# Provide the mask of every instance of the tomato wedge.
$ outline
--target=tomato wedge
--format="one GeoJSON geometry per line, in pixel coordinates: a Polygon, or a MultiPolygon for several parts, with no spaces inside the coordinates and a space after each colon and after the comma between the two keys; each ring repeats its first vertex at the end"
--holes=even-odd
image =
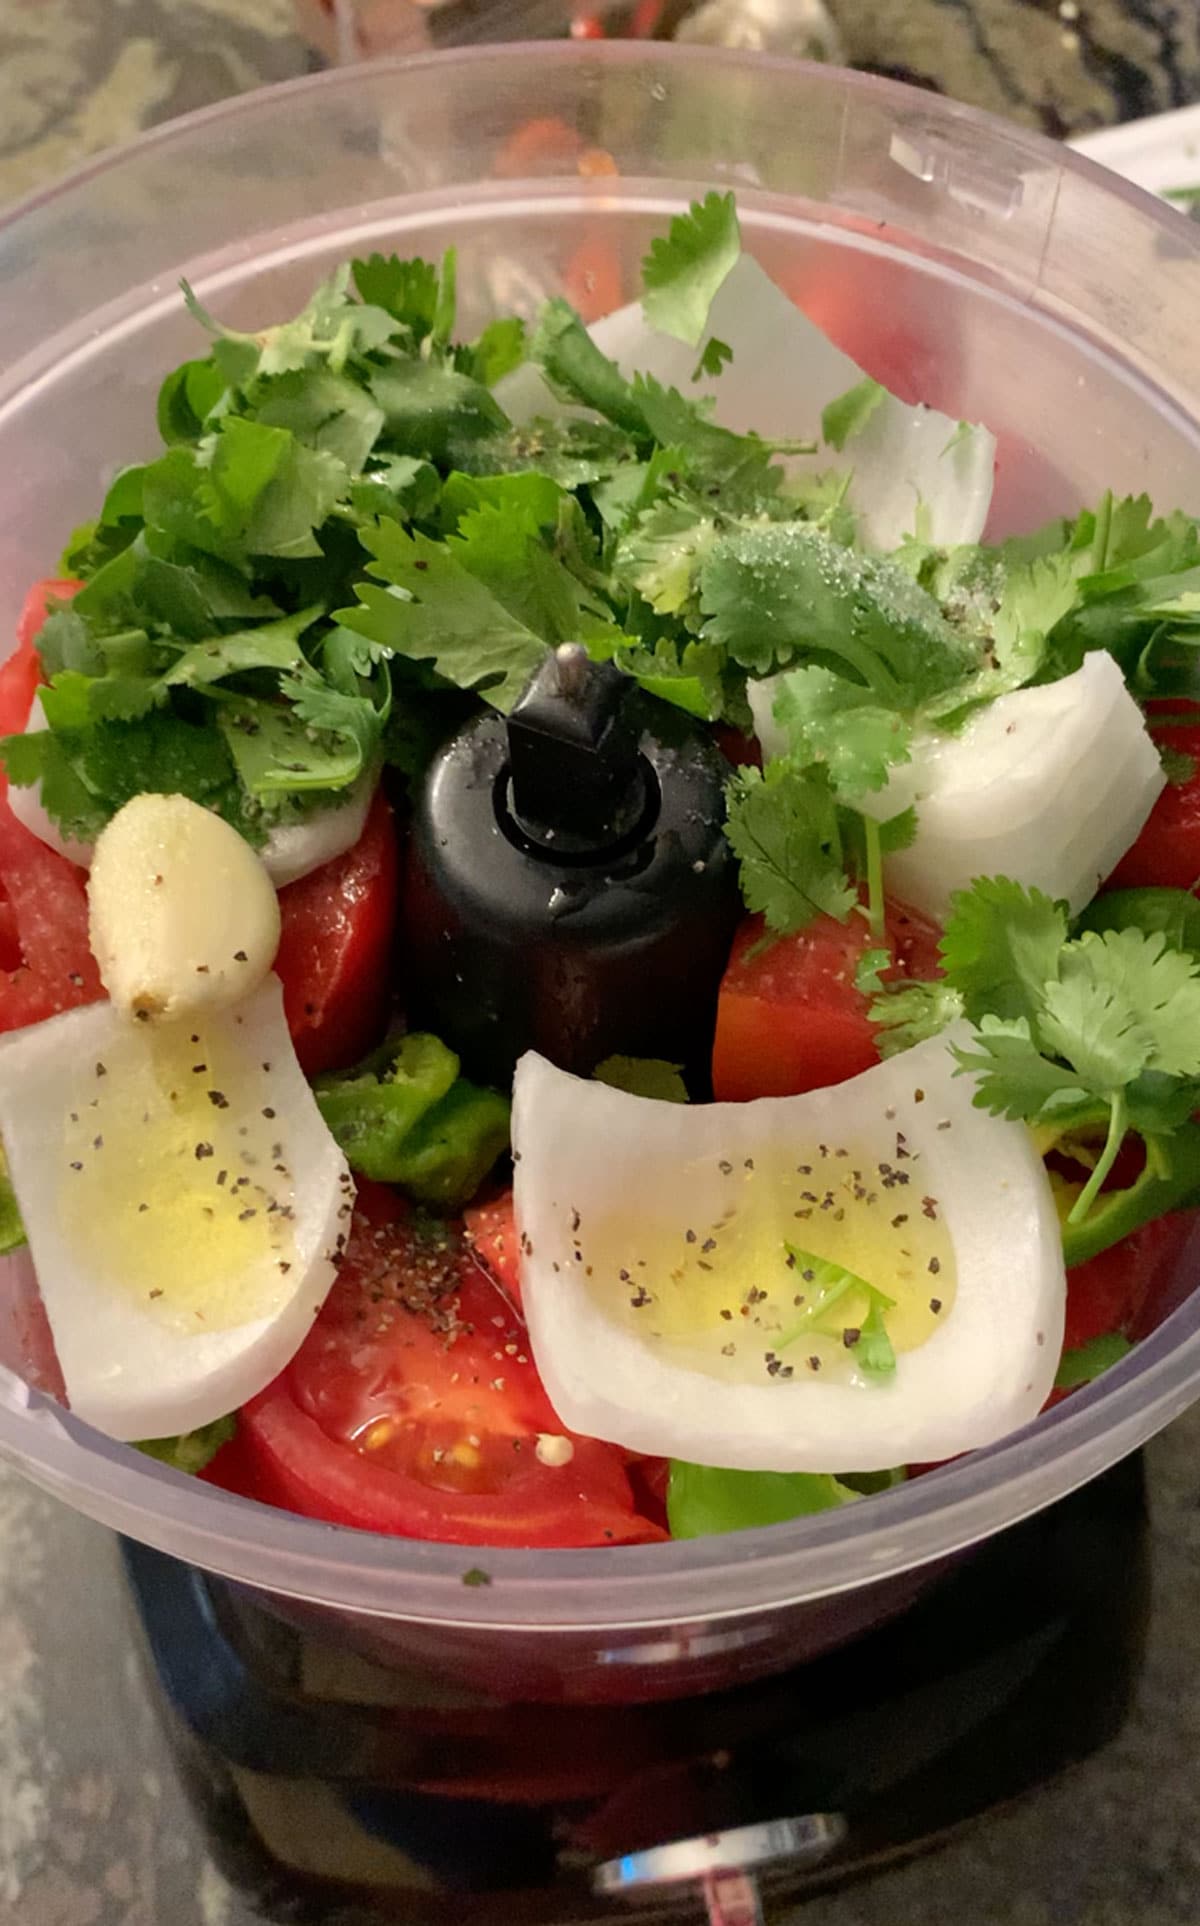
{"type": "Polygon", "coordinates": [[[99,999],[104,993],[89,943],[85,882],[81,873],[17,822],[5,798],[0,798],[0,882],[3,886],[5,914],[0,923],[0,960],[5,966],[0,977],[0,1031],[9,1031],[33,1024],[70,1007],[99,999]]]}
{"type": "MultiPolygon", "coordinates": [[[[717,1100],[742,1101],[764,1096],[792,1095],[844,1081],[878,1062],[875,1029],[870,1020],[868,999],[856,986],[856,971],[871,941],[865,918],[853,913],[844,924],[822,914],[794,935],[771,940],[760,918],[750,918],[738,931],[720,991],[713,1057],[713,1090],[717,1100]]],[[[937,929],[913,912],[894,904],[887,911],[887,932],[900,975],[926,978],[938,974],[937,929]]]]}
{"type": "Polygon", "coordinates": [[[1200,884],[1200,708],[1190,703],[1172,702],[1152,705],[1155,712],[1147,719],[1151,734],[1160,746],[1170,748],[1193,760],[1193,772],[1182,781],[1167,783],[1137,839],[1122,858],[1108,883],[1113,887],[1165,886],[1193,890],[1200,884]]]}
{"type": "Polygon", "coordinates": [[[274,967],[283,984],[285,1012],[301,1066],[309,1076],[353,1063],[372,1046],[385,1026],[392,989],[391,959],[396,920],[398,881],[398,845],[392,810],[381,792],[376,795],[359,841],[348,851],[280,891],[281,939],[274,967]]]}
{"type": "MultiPolygon", "coordinates": [[[[41,677],[41,666],[36,647],[36,640],[47,618],[50,603],[70,600],[83,585],[79,580],[48,578],[37,583],[29,590],[17,620],[15,649],[0,667],[0,736],[22,732],[27,723],[35,689],[41,677]]],[[[5,774],[0,769],[0,791],[8,786],[5,774]]]]}
{"type": "Polygon", "coordinates": [[[517,1546],[591,1546],[654,1541],[666,1534],[637,1511],[621,1452],[597,1440],[565,1437],[529,1355],[526,1330],[506,1300],[464,1249],[456,1228],[422,1221],[382,1186],[362,1185],[340,1276],[314,1328],[287,1370],[243,1410],[235,1461],[221,1468],[222,1483],[238,1477],[246,1494],[334,1523],[441,1542],[517,1546]]]}
{"type": "Polygon", "coordinates": [[[1103,1252],[1068,1271],[1064,1351],[1072,1351],[1098,1337],[1118,1333],[1134,1338],[1148,1333],[1174,1308],[1172,1293],[1178,1302],[1189,1293],[1195,1280],[1190,1276],[1179,1290],[1176,1270],[1185,1245],[1195,1232],[1197,1219],[1195,1212],[1173,1212],[1149,1222],[1103,1252]]]}
{"type": "Polygon", "coordinates": [[[508,1190],[490,1202],[470,1207],[465,1214],[465,1228],[469,1248],[478,1262],[519,1311],[522,1306],[519,1242],[516,1229],[512,1190],[508,1190]]]}

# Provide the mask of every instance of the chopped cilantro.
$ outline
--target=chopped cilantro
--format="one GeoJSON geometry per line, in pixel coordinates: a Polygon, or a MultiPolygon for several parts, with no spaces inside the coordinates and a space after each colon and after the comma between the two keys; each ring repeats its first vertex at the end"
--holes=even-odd
{"type": "Polygon", "coordinates": [[[881,384],[869,377],[865,378],[826,406],[822,415],[822,437],[825,443],[840,452],[849,440],[863,429],[887,396],[887,391],[881,384]]]}
{"type": "Polygon", "coordinates": [[[643,312],[650,325],[691,345],[698,345],[703,335],[712,301],[740,256],[740,233],[734,195],[713,192],[672,221],[667,236],[655,238],[642,264],[643,312]]]}
{"type": "Polygon", "coordinates": [[[473,1588],[490,1586],[493,1582],[490,1573],[478,1567],[472,1567],[463,1573],[461,1582],[465,1586],[473,1588]]]}
{"type": "Polygon", "coordinates": [[[833,795],[819,772],[803,773],[783,762],[775,762],[764,773],[752,768],[742,769],[729,784],[727,837],[741,866],[742,893],[750,910],[762,913],[769,929],[778,936],[803,927],[821,912],[844,921],[858,899],[842,868],[840,835],[833,795]]]}
{"type": "Polygon", "coordinates": [[[705,376],[716,379],[733,358],[733,349],[717,336],[711,336],[704,346],[692,374],[693,381],[698,381],[705,376]]]}

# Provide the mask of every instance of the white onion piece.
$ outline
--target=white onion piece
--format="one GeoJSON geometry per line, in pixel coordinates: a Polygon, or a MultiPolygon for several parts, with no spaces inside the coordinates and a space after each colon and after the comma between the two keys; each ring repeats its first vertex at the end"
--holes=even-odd
{"type": "MultiPolygon", "coordinates": [[[[863,379],[863,370],[830,342],[748,254],[743,254],[712,302],[707,331],[730,345],[734,356],[717,379],[691,380],[697,350],[648,326],[639,303],[620,308],[590,328],[593,340],[630,378],[636,371],[650,374],[689,397],[712,397],[716,422],[738,432],[754,431],[780,439],[820,438],[823,408],[863,379]]],[[[852,470],[848,500],[857,513],[861,545],[886,553],[916,531],[919,514],[926,539],[945,546],[979,541],[988,516],[994,476],[995,440],[987,428],[961,424],[941,412],[887,396],[841,452],[828,448],[790,463],[798,471],[852,470]]],[[[514,419],[564,412],[535,367],[528,365],[497,385],[497,398],[514,419]]]]}
{"type": "Polygon", "coordinates": [[[859,799],[858,807],[881,822],[915,803],[919,825],[915,842],[885,859],[887,888],[903,902],[940,919],[952,894],[982,875],[1003,875],[1067,902],[1073,915],[1084,907],[1141,831],[1166,781],[1157,752],[1116,662],[1104,651],[1090,653],[1079,670],[1058,682],[1002,695],[979,712],[958,735],[927,733],[914,740],[911,763],[899,766],[886,786],[859,799]]]}
{"type": "MultiPolygon", "coordinates": [[[[378,770],[370,769],[354,784],[341,804],[316,812],[298,823],[276,825],[257,853],[277,889],[306,875],[345,852],[357,842],[362,833],[378,779],[378,770]]],[[[49,817],[41,801],[41,784],[21,787],[10,783],[8,795],[13,814],[39,840],[81,868],[90,868],[94,844],[67,838],[49,817]]],[[[25,732],[42,731],[48,726],[39,699],[31,710],[25,732]]]]}
{"type": "Polygon", "coordinates": [[[1060,1230],[1045,1170],[1024,1127],[990,1117],[972,1106],[973,1079],[958,1076],[944,1035],[838,1085],[791,1098],[689,1107],[642,1099],[568,1075],[532,1053],[518,1064],[514,1088],[515,1203],[522,1248],[522,1296],[537,1365],[563,1426],[646,1453],[750,1470],[834,1472],[942,1459],[990,1443],[1036,1416],[1051,1388],[1062,1342],[1065,1288],[1060,1230]],[[925,1340],[898,1352],[893,1376],[874,1382],[852,1368],[853,1350],[839,1346],[820,1375],[805,1367],[812,1340],[784,1343],[771,1309],[782,1265],[784,1319],[807,1285],[783,1264],[784,1241],[816,1244],[818,1236],[879,1244],[857,1271],[882,1291],[899,1292],[895,1265],[907,1262],[910,1292],[947,1294],[925,1340]],[[706,1279],[694,1265],[720,1266],[724,1211],[751,1217],[749,1264],[706,1279]],[[842,1221],[813,1210],[795,1209],[806,1187],[836,1186],[842,1221]],[[889,1171],[879,1203],[852,1202],[855,1166],[877,1187],[889,1171]],[[717,1295],[665,1343],[655,1327],[691,1313],[711,1286],[717,1295]],[[793,1370],[789,1378],[763,1367],[774,1345],[793,1370]],[[746,1296],[751,1286],[764,1287],[766,1327],[753,1328],[762,1300],[746,1296]],[[628,1244],[615,1268],[613,1224],[628,1244]],[[665,1281],[671,1265],[682,1282],[673,1301],[665,1281]],[[621,1295],[636,1289],[641,1308],[627,1309],[621,1295]],[[935,1238],[953,1257],[929,1260],[935,1238]]]}
{"type": "Polygon", "coordinates": [[[299,1067],[284,1018],[280,982],[271,975],[243,1004],[205,1013],[171,1031],[129,1023],[107,1002],[78,1008],[0,1039],[0,1127],[70,1405],[78,1415],[119,1439],[145,1439],[184,1433],[236,1409],[277,1375],[299,1347],[330,1288],[353,1193],[347,1168],[299,1067]]]}

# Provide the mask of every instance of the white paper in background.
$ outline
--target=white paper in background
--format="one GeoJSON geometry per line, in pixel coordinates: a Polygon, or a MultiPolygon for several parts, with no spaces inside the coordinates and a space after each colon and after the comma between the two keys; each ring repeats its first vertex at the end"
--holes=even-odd
{"type": "Polygon", "coordinates": [[[1157,194],[1200,186],[1200,104],[1076,137],[1069,143],[1076,151],[1124,176],[1131,182],[1157,194]]]}
{"type": "MultiPolygon", "coordinates": [[[[716,422],[740,433],[754,430],[778,439],[820,439],[822,410],[865,377],[862,369],[832,343],[773,282],[755,260],[744,253],[714,299],[706,332],[728,343],[734,356],[718,378],[691,382],[699,351],[648,326],[639,303],[622,308],[591,327],[592,338],[627,376],[644,372],[692,397],[712,396],[716,422]]],[[[858,513],[860,541],[874,550],[890,550],[918,529],[937,545],[972,543],[980,539],[992,499],[995,441],[987,428],[967,426],[931,408],[912,407],[889,395],[841,452],[826,448],[814,457],[794,458],[799,471],[852,470],[849,501],[858,513]]],[[[563,410],[533,367],[524,367],[497,387],[498,400],[518,420],[563,410]]]]}

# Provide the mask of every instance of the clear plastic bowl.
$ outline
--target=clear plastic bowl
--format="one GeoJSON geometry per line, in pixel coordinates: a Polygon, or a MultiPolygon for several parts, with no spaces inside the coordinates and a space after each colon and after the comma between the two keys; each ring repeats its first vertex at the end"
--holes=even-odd
{"type": "MultiPolygon", "coordinates": [[[[647,237],[696,193],[718,183],[737,188],[745,241],[795,296],[893,386],[998,430],[1001,464],[994,533],[1073,508],[1105,487],[1149,491],[1160,506],[1200,508],[1200,228],[1064,150],[979,114],[879,80],[758,57],[668,45],[507,47],[334,73],[238,100],[165,127],[16,209],[0,225],[0,472],[8,479],[0,539],[0,633],[115,469],[154,445],[154,393],[163,372],[197,345],[175,285],[185,273],[206,303],[242,326],[279,317],[338,259],[377,248],[429,254],[456,243],[467,325],[568,287],[592,307],[629,296],[647,237]]],[[[1180,1276],[1180,1308],[1119,1367],[1024,1431],[875,1502],[734,1538],[598,1552],[476,1552],[355,1533],[264,1509],[179,1477],[104,1438],[0,1368],[0,1451],[46,1489],[119,1530],[272,1595],[279,1610],[316,1615],[374,1651],[537,1696],[633,1696],[711,1687],[806,1655],[902,1605],[942,1562],[1094,1476],[1180,1412],[1200,1387],[1200,1303],[1180,1276]],[[480,1564],[492,1583],[464,1588],[463,1572],[480,1564]]]]}

